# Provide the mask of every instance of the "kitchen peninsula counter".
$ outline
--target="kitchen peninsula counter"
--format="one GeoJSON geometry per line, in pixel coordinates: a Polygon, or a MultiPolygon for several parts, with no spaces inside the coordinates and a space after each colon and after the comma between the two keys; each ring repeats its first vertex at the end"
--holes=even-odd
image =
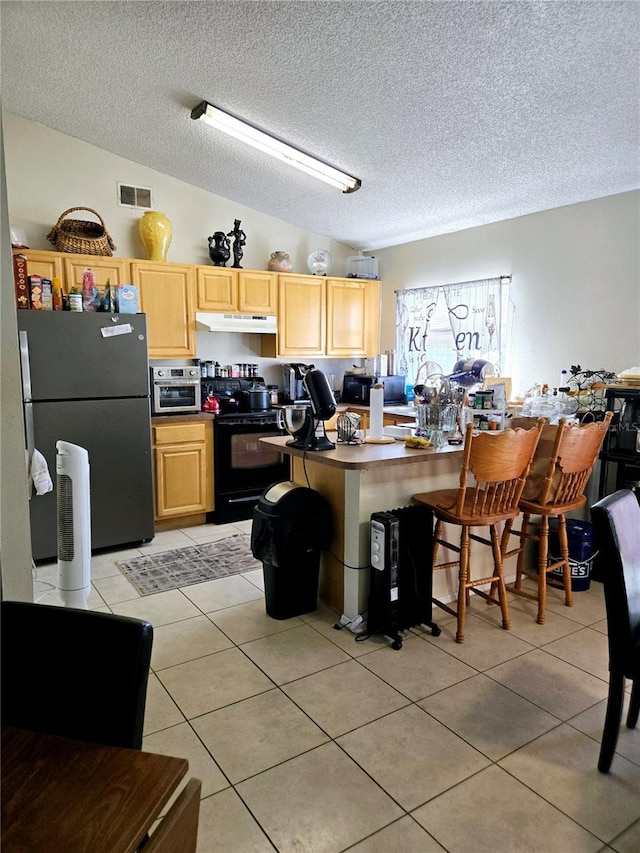
{"type": "MultiPolygon", "coordinates": [[[[370,543],[369,525],[371,513],[409,505],[413,494],[434,489],[458,486],[462,451],[461,447],[448,445],[442,448],[410,449],[401,441],[387,444],[337,445],[335,449],[324,451],[304,451],[287,445],[288,437],[262,437],[263,442],[279,448],[292,457],[292,481],[313,488],[327,500],[332,509],[334,533],[330,551],[323,551],[319,595],[323,601],[350,619],[366,612],[369,583],[370,543]]],[[[448,577],[438,578],[448,591],[450,581],[447,572],[441,572],[448,577]]],[[[329,438],[335,442],[337,434],[329,432],[329,438]]],[[[430,560],[430,554],[425,554],[425,561],[430,560]]]]}

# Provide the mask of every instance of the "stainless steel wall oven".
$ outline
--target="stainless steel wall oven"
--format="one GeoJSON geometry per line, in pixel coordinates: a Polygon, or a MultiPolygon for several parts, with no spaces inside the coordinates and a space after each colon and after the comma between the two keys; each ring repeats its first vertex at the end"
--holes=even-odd
{"type": "Polygon", "coordinates": [[[199,370],[195,367],[152,366],[150,370],[151,378],[151,409],[153,415],[196,413],[201,410],[201,392],[199,370]]]}

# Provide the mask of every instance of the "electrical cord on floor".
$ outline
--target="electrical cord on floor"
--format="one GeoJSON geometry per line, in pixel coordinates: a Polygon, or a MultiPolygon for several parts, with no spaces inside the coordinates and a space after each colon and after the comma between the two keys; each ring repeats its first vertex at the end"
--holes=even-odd
{"type": "Polygon", "coordinates": [[[32,578],[34,583],[44,584],[46,591],[41,592],[36,598],[35,595],[35,590],[34,593],[34,603],[37,603],[56,589],[55,585],[38,578],[37,573],[37,568],[33,559],[32,560],[32,578]]]}
{"type": "MultiPolygon", "coordinates": [[[[363,617],[367,614],[368,610],[365,610],[362,615],[356,615],[352,620],[342,621],[346,618],[341,616],[341,621],[333,625],[334,630],[341,630],[345,628],[350,628],[350,626],[355,625],[361,624],[363,621],[363,617]]],[[[356,638],[360,635],[356,635],[356,638]]]]}

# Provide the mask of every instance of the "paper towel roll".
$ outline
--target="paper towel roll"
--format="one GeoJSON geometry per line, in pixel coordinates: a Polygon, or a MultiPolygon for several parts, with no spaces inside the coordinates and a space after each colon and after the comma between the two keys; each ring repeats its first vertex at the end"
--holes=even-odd
{"type": "Polygon", "coordinates": [[[383,414],[384,392],[383,385],[377,382],[370,390],[370,414],[369,436],[373,439],[378,439],[383,437],[383,414]]]}

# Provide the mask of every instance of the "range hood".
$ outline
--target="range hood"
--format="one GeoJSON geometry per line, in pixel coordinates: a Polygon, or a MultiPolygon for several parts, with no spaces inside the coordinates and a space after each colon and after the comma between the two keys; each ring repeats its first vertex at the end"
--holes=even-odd
{"type": "Polygon", "coordinates": [[[275,334],[277,327],[276,316],[197,312],[196,317],[196,331],[209,331],[275,334]]]}

